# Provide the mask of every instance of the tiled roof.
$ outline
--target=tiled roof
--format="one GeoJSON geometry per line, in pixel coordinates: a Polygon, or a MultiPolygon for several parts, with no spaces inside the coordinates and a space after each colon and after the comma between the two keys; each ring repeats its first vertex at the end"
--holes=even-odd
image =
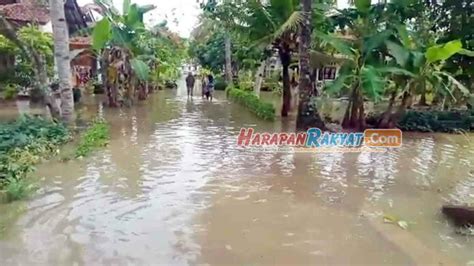
{"type": "Polygon", "coordinates": [[[21,21],[26,22],[35,22],[41,24],[45,24],[50,21],[49,14],[48,10],[43,7],[26,4],[10,4],[6,5],[0,5],[0,12],[9,20],[21,21]]]}

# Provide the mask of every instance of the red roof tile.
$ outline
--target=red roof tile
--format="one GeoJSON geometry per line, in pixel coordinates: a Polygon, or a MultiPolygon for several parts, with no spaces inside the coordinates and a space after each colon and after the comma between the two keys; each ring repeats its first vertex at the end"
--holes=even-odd
{"type": "Polygon", "coordinates": [[[46,8],[27,4],[10,4],[8,5],[0,5],[0,12],[4,14],[5,18],[12,20],[28,22],[35,22],[41,24],[45,24],[50,21],[49,14],[48,10],[46,8]]]}

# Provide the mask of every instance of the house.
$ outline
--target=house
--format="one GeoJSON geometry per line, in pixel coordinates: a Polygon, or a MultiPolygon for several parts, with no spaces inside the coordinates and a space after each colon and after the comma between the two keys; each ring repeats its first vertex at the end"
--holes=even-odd
{"type": "MultiPolygon", "coordinates": [[[[85,15],[75,0],[65,0],[65,15],[70,37],[71,63],[71,68],[73,80],[73,86],[77,86],[87,82],[96,70],[97,63],[94,55],[91,50],[91,41],[89,37],[86,37],[88,27],[94,22],[92,18],[85,15]]],[[[32,24],[38,25],[39,28],[45,32],[52,32],[52,26],[48,6],[40,3],[36,0],[0,0],[0,13],[16,28],[32,24]]],[[[5,60],[0,55],[0,64],[5,63],[11,63],[12,57],[5,60]]],[[[0,67],[0,72],[5,71],[14,64],[8,64],[7,67],[0,67]]]]}
{"type": "Polygon", "coordinates": [[[49,17],[49,13],[47,7],[37,4],[37,0],[0,0],[0,11],[7,20],[15,27],[19,27],[27,25],[33,23],[41,26],[45,26],[50,21],[49,17]]]}

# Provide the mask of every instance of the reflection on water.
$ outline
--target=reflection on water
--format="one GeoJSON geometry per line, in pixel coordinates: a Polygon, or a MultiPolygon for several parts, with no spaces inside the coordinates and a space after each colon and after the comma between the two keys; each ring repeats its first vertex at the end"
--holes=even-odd
{"type": "Polygon", "coordinates": [[[42,189],[32,200],[0,206],[0,224],[6,227],[0,235],[0,259],[2,265],[31,264],[207,264],[215,265],[230,264],[423,264],[427,256],[435,262],[449,261],[464,264],[473,259],[473,239],[457,236],[438,211],[445,201],[474,203],[473,145],[466,136],[407,134],[402,148],[381,153],[315,154],[255,153],[235,146],[236,136],[241,127],[255,126],[260,131],[278,131],[292,126],[287,124],[262,122],[240,106],[227,102],[223,94],[217,91],[216,100],[210,103],[198,97],[187,99],[183,84],[177,91],[160,91],[146,102],[130,109],[104,109],[90,102],[83,116],[91,116],[100,110],[111,125],[111,144],[88,159],[66,163],[50,162],[40,166],[38,172],[42,189]],[[384,213],[400,217],[410,223],[409,231],[405,231],[393,225],[384,224],[381,217],[384,213]]]}

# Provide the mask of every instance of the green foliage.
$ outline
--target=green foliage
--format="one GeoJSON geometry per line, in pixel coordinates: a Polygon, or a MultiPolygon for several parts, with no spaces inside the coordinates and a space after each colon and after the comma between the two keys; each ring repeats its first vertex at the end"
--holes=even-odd
{"type": "Polygon", "coordinates": [[[188,53],[199,61],[200,65],[216,73],[220,73],[225,62],[224,51],[224,43],[225,33],[220,31],[211,35],[208,40],[204,42],[200,42],[196,41],[191,42],[188,49],[188,53]]]}
{"type": "MultiPolygon", "coordinates": [[[[29,86],[34,82],[34,74],[31,54],[25,54],[24,51],[15,45],[3,35],[0,35],[0,51],[15,56],[15,67],[14,72],[2,78],[1,83],[13,83],[24,87],[29,86]]],[[[53,39],[51,34],[43,32],[36,26],[31,25],[20,28],[17,32],[17,38],[31,50],[36,52],[46,63],[49,76],[53,76],[53,66],[54,62],[53,55],[53,39]]]]}
{"type": "Polygon", "coordinates": [[[253,91],[254,87],[253,85],[254,83],[254,76],[252,71],[242,71],[239,73],[238,86],[239,88],[248,91],[253,91]]]}
{"type": "Polygon", "coordinates": [[[17,95],[19,89],[17,85],[9,83],[4,87],[3,94],[5,100],[10,100],[14,99],[17,95]]]}
{"type": "Polygon", "coordinates": [[[23,199],[27,197],[36,191],[37,187],[35,185],[24,179],[17,179],[11,178],[13,179],[8,179],[4,188],[4,189],[6,196],[6,202],[10,202],[23,199]]]}
{"type": "Polygon", "coordinates": [[[388,50],[388,53],[395,58],[396,62],[401,66],[406,66],[410,57],[410,52],[402,46],[395,43],[391,41],[386,41],[386,45],[388,50]]]}
{"type": "Polygon", "coordinates": [[[425,54],[428,63],[432,63],[434,62],[447,60],[449,58],[462,50],[462,44],[460,40],[454,40],[447,43],[433,46],[428,48],[425,54]]]}
{"type": "Polygon", "coordinates": [[[22,149],[28,146],[34,145],[34,143],[44,140],[53,145],[58,145],[66,142],[69,138],[69,134],[67,129],[63,124],[54,123],[42,118],[24,116],[13,122],[0,124],[0,154],[4,154],[8,153],[16,148],[22,149]]]}
{"type": "Polygon", "coordinates": [[[6,54],[14,54],[16,50],[15,44],[3,35],[0,35],[0,52],[6,54]]]}
{"type": "Polygon", "coordinates": [[[362,13],[367,13],[369,11],[371,4],[371,0],[354,0],[354,3],[358,11],[362,13]]]}
{"type": "MultiPolygon", "coordinates": [[[[436,26],[443,33],[440,38],[440,42],[447,42],[451,40],[461,40],[464,48],[468,50],[474,50],[474,40],[472,36],[474,35],[474,27],[471,26],[474,24],[474,16],[471,15],[474,13],[474,6],[471,0],[445,0],[443,1],[437,1],[439,4],[438,8],[429,8],[430,12],[435,13],[438,17],[436,26]]],[[[462,51],[447,60],[445,67],[449,72],[455,74],[456,79],[461,80],[464,84],[474,83],[474,59],[472,56],[468,56],[462,51]]]]}
{"type": "Polygon", "coordinates": [[[385,81],[378,70],[371,65],[367,65],[361,68],[361,78],[362,86],[365,95],[366,95],[371,99],[375,101],[379,100],[382,96],[384,91],[385,81]]]}
{"type": "Polygon", "coordinates": [[[105,47],[111,36],[111,24],[108,18],[104,17],[102,20],[98,21],[94,27],[92,34],[93,46],[94,49],[99,50],[105,47]]]}
{"type": "Polygon", "coordinates": [[[96,119],[91,125],[85,132],[82,136],[75,153],[75,157],[84,157],[88,155],[96,149],[102,147],[106,146],[108,144],[109,136],[109,127],[105,120],[96,119]]]}
{"type": "Polygon", "coordinates": [[[150,69],[149,67],[144,61],[134,58],[135,59],[131,59],[130,61],[132,68],[139,79],[144,81],[148,80],[149,76],[150,69]]]}
{"type": "Polygon", "coordinates": [[[31,173],[35,170],[34,165],[38,163],[41,159],[56,153],[59,145],[63,144],[71,138],[67,129],[64,125],[52,122],[41,118],[21,117],[17,121],[0,124],[0,189],[6,193],[9,200],[14,200],[26,195],[32,191],[32,185],[24,180],[31,173]]]}
{"type": "Polygon", "coordinates": [[[219,77],[218,76],[215,80],[215,84],[214,89],[217,90],[222,90],[222,91],[226,90],[227,86],[227,84],[224,79],[225,78],[219,77]]]}
{"type": "Polygon", "coordinates": [[[118,46],[130,51],[135,58],[131,60],[132,69],[140,80],[149,80],[151,70],[148,63],[155,61],[152,51],[147,50],[147,41],[152,37],[150,31],[146,29],[143,20],[144,14],[154,9],[154,6],[148,5],[144,6],[140,6],[136,4],[131,4],[130,1],[124,1],[122,13],[118,12],[110,1],[104,0],[96,0],[96,4],[100,6],[104,11],[105,15],[103,19],[95,24],[92,34],[93,45],[94,49],[99,50],[113,46],[118,46]],[[141,55],[149,55],[150,62],[145,62],[136,58],[141,55]]]}
{"type": "Polygon", "coordinates": [[[275,108],[271,103],[267,103],[260,100],[254,93],[248,92],[229,86],[226,90],[227,97],[236,102],[245,106],[259,117],[265,120],[274,121],[275,119],[275,108]]]}

